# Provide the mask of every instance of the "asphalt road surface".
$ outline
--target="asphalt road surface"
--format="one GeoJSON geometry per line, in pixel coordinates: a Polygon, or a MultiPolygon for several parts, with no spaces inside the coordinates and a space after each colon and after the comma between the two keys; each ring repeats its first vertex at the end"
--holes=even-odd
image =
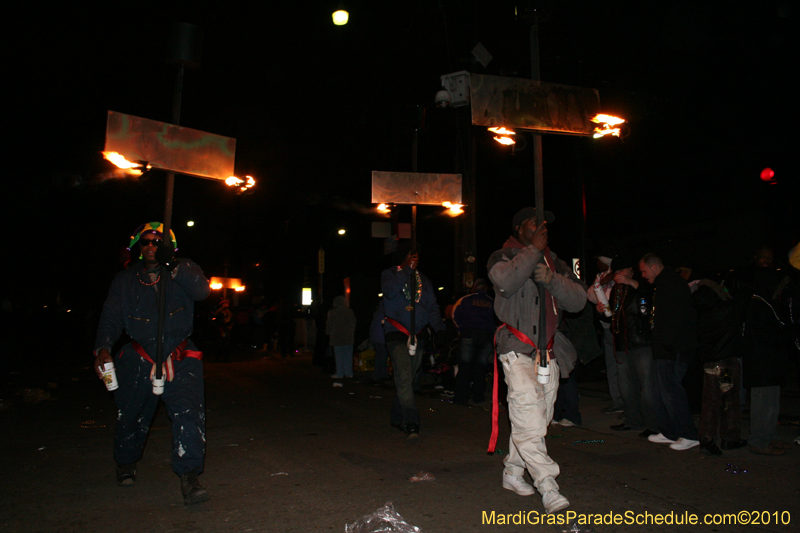
{"type": "MultiPolygon", "coordinates": [[[[504,531],[509,532],[567,531],[569,524],[535,524],[544,515],[540,497],[521,497],[501,487],[502,454],[486,454],[491,418],[489,405],[468,407],[452,404],[430,387],[417,396],[422,415],[421,439],[411,442],[389,424],[389,409],[394,396],[393,388],[372,384],[365,373],[338,386],[304,355],[283,360],[262,354],[227,363],[206,362],[207,432],[206,471],[200,479],[212,495],[209,502],[188,507],[183,504],[179,481],[170,468],[171,425],[162,407],[157,413],[134,488],[116,487],[111,447],[115,410],[112,397],[88,367],[50,371],[39,369],[5,372],[0,393],[0,473],[0,532],[298,532],[339,531],[390,502],[405,521],[427,533],[504,531]],[[417,475],[436,479],[411,481],[417,475]]],[[[709,531],[732,532],[800,531],[800,447],[780,457],[757,456],[742,448],[717,457],[702,455],[696,449],[678,452],[638,437],[636,432],[613,432],[608,427],[619,422],[616,416],[600,413],[609,401],[604,382],[597,380],[580,383],[583,427],[551,426],[547,441],[550,454],[562,466],[558,483],[572,504],[570,521],[592,521],[577,530],[587,532],[709,531]],[[710,520],[748,520],[748,525],[679,525],[694,515],[702,522],[708,513],[710,520]],[[656,525],[658,518],[673,524],[656,525]]],[[[800,404],[796,385],[784,390],[781,435],[789,443],[796,435],[800,404]]],[[[501,411],[499,450],[507,449],[508,419],[501,411]]]]}

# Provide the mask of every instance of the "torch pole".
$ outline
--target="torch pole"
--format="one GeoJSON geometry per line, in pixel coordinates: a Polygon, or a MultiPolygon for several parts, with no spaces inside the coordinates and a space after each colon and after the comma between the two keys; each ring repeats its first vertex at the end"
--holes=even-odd
{"type": "MultiPolygon", "coordinates": [[[[542,145],[541,134],[532,133],[534,165],[535,195],[535,204],[538,229],[544,221],[543,180],[542,145]]],[[[540,282],[538,286],[539,308],[539,320],[537,340],[537,344],[540,355],[539,368],[544,369],[548,368],[547,349],[547,325],[546,321],[547,315],[546,297],[544,285],[540,282]]],[[[538,39],[538,17],[534,12],[531,27],[530,37],[531,59],[531,80],[540,80],[538,39]]],[[[546,263],[543,254],[541,262],[546,263]]]]}
{"type": "MultiPolygon", "coordinates": [[[[164,334],[168,280],[171,274],[162,264],[160,270],[160,279],[158,285],[158,328],[153,389],[155,394],[159,395],[163,393],[164,381],[162,365],[165,359],[163,351],[164,334]]],[[[171,229],[172,205],[173,201],[174,181],[175,174],[169,171],[167,175],[162,237],[163,245],[172,248],[171,229]]],[[[173,97],[172,123],[178,126],[180,118],[183,78],[185,66],[179,62],[173,97]]]]}

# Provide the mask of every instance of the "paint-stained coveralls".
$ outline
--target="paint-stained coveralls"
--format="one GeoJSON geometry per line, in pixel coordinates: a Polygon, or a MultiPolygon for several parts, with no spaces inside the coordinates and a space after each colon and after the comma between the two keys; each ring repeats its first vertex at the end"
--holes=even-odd
{"type": "MultiPolygon", "coordinates": [[[[153,394],[150,376],[154,365],[141,354],[146,354],[154,361],[156,354],[158,315],[157,273],[147,272],[142,260],[117,274],[113,281],[100,318],[95,345],[95,354],[104,347],[110,351],[124,330],[134,342],[125,344],[114,357],[119,387],[114,393],[118,412],[114,441],[114,458],[118,464],[133,464],[141,458],[151,422],[160,397],[153,394]]],[[[163,347],[164,357],[171,356],[175,376],[166,382],[162,398],[172,423],[173,437],[172,464],[174,472],[180,476],[192,471],[203,472],[205,453],[205,411],[202,355],[189,339],[193,328],[194,302],[205,299],[210,293],[209,283],[200,267],[189,259],[182,259],[167,281],[167,297],[163,347]]]]}

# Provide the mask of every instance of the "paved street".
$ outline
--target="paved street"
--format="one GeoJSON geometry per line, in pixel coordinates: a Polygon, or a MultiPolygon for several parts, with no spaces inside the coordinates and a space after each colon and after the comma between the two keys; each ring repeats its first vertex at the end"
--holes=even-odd
{"type": "MultiPolygon", "coordinates": [[[[490,426],[490,408],[454,405],[429,388],[417,398],[422,411],[422,437],[413,443],[389,425],[388,415],[394,389],[371,384],[364,374],[337,386],[306,355],[287,359],[253,357],[228,363],[206,362],[208,460],[202,481],[213,497],[209,502],[187,508],[182,502],[179,481],[170,468],[171,425],[162,407],[157,415],[134,488],[116,487],[111,447],[115,410],[112,399],[88,367],[67,368],[56,372],[23,370],[2,375],[0,462],[0,532],[297,532],[338,531],[390,501],[406,521],[427,533],[495,531],[563,531],[567,526],[502,523],[501,515],[513,523],[516,513],[535,518],[542,512],[540,497],[521,497],[501,487],[502,455],[486,455],[490,426]],[[418,473],[430,473],[435,480],[411,482],[418,473]],[[483,522],[494,512],[494,526],[483,522]]],[[[759,518],[772,524],[743,526],[595,525],[597,533],[663,531],[798,531],[800,522],[800,447],[781,457],[756,456],[743,449],[725,453],[722,457],[703,456],[695,450],[679,452],[643,440],[634,432],[609,431],[617,416],[599,412],[609,403],[602,380],[581,383],[582,427],[552,427],[547,440],[551,455],[561,466],[560,486],[577,514],[664,515],[676,516],[765,511],[759,518]],[[791,525],[775,526],[775,520],[786,520],[791,512],[791,525]]],[[[800,406],[796,386],[784,391],[781,433],[787,442],[796,435],[800,406]]],[[[508,420],[502,415],[499,448],[507,449],[508,420]]]]}

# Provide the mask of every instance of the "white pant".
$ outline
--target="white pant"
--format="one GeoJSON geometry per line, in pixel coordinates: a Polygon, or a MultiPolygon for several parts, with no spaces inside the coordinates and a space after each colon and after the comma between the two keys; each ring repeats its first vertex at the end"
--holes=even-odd
{"type": "Polygon", "coordinates": [[[538,491],[542,494],[551,490],[559,490],[555,479],[560,473],[559,466],[548,456],[545,441],[548,426],[553,416],[553,407],[556,399],[560,376],[557,362],[554,357],[549,363],[550,371],[550,379],[548,383],[542,384],[537,382],[534,360],[529,356],[510,352],[498,356],[503,365],[508,392],[508,403],[511,432],[509,443],[509,454],[504,458],[505,474],[521,477],[527,468],[538,491]]]}

